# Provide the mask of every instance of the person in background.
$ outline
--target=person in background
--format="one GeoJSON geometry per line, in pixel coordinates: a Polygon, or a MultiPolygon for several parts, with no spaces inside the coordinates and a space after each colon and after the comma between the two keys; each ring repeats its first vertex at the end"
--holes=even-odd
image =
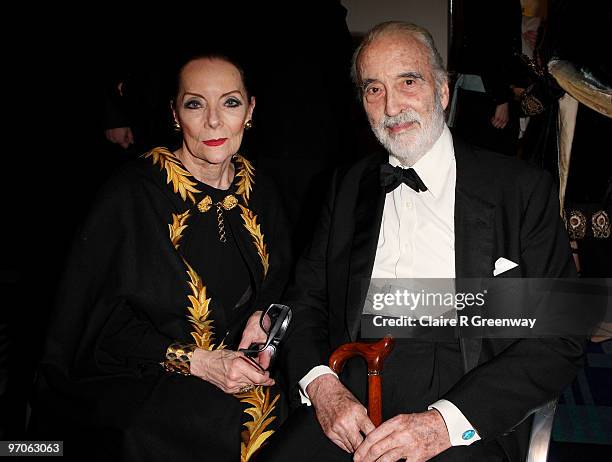
{"type": "Polygon", "coordinates": [[[511,88],[516,82],[516,60],[514,53],[521,50],[521,6],[519,0],[503,0],[492,3],[486,0],[464,0],[457,3],[454,38],[451,45],[449,69],[457,74],[449,116],[449,124],[455,135],[460,136],[470,143],[490,150],[513,156],[517,154],[519,130],[519,115],[511,88]]]}

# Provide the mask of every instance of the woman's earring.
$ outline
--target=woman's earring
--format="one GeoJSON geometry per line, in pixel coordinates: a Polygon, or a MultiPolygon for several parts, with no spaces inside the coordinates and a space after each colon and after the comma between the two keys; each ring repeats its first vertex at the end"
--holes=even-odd
{"type": "Polygon", "coordinates": [[[253,127],[253,123],[250,119],[246,121],[244,125],[244,128],[247,130],[251,129],[253,127]]]}
{"type": "Polygon", "coordinates": [[[175,120],[173,124],[173,127],[176,132],[180,132],[181,130],[181,125],[175,120]]]}

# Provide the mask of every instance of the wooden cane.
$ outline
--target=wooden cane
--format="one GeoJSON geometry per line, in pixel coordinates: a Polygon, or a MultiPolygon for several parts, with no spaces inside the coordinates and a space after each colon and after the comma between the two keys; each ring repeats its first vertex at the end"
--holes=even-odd
{"type": "Polygon", "coordinates": [[[366,361],[368,369],[368,412],[370,419],[375,426],[379,426],[382,422],[382,399],[381,374],[384,361],[393,349],[394,341],[392,337],[386,337],[375,343],[365,343],[359,342],[349,343],[342,345],[335,350],[330,357],[329,362],[329,367],[339,375],[342,370],[346,361],[351,358],[357,356],[363,357],[366,361]]]}

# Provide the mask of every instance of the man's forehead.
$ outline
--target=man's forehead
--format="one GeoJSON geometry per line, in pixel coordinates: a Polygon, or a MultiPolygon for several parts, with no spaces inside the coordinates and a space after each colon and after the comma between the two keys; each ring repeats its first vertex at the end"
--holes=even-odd
{"type": "Polygon", "coordinates": [[[429,71],[428,56],[424,45],[416,38],[408,34],[394,34],[387,36],[379,37],[374,40],[364,49],[359,61],[359,68],[362,78],[368,78],[373,77],[364,74],[390,71],[394,74],[401,75],[402,73],[416,71],[425,72],[429,71]]]}

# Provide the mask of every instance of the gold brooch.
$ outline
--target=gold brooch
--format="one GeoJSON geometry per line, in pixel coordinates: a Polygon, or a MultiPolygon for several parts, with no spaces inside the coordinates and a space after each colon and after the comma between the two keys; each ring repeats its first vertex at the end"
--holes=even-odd
{"type": "Polygon", "coordinates": [[[216,205],[219,234],[219,240],[222,242],[226,242],[226,233],[222,210],[229,211],[238,205],[238,200],[233,194],[228,194],[223,200],[213,204],[211,197],[207,195],[199,202],[197,206],[200,212],[204,213],[211,209],[212,205],[216,205]]]}
{"type": "Polygon", "coordinates": [[[238,199],[233,195],[230,194],[224,198],[221,204],[224,209],[226,210],[230,210],[234,208],[238,203],[238,199]]]}
{"type": "Polygon", "coordinates": [[[206,195],[198,204],[197,206],[199,210],[199,211],[203,213],[208,211],[211,208],[212,204],[212,200],[210,196],[206,195]]]}
{"type": "MultiPolygon", "coordinates": [[[[238,203],[238,199],[233,195],[231,194],[226,196],[223,200],[214,205],[220,205],[225,211],[230,210],[234,208],[238,203]]],[[[203,213],[207,212],[212,207],[213,203],[211,197],[207,195],[199,202],[197,206],[199,211],[203,213]]]]}

